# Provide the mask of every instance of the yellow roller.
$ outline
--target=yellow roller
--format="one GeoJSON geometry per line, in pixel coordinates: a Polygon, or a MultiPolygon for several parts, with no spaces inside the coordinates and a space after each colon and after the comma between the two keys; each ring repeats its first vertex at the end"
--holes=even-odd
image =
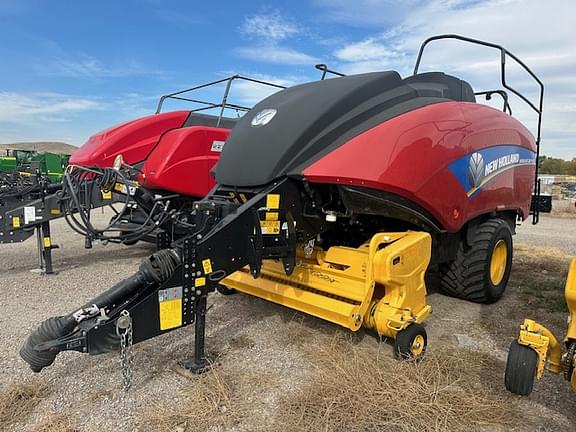
{"type": "Polygon", "coordinates": [[[374,329],[382,336],[395,337],[398,331],[405,329],[409,324],[422,322],[431,314],[431,308],[426,302],[426,291],[424,275],[430,261],[431,249],[431,236],[422,232],[403,232],[399,233],[378,233],[371,240],[358,248],[335,246],[325,251],[316,247],[309,257],[305,257],[303,252],[299,253],[296,268],[291,276],[286,275],[280,262],[270,261],[264,263],[260,278],[254,279],[246,268],[227,277],[222,284],[229,288],[268,300],[329,321],[355,331],[363,325],[374,329]]]}

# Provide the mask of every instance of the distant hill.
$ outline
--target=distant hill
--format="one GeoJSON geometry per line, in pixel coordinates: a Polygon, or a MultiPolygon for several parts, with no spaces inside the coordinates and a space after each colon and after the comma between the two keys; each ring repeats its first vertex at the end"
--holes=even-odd
{"type": "Polygon", "coordinates": [[[5,155],[6,150],[34,150],[40,152],[48,152],[62,154],[71,154],[79,148],[76,146],[61,142],[25,142],[19,143],[0,144],[0,156],[5,155]]]}

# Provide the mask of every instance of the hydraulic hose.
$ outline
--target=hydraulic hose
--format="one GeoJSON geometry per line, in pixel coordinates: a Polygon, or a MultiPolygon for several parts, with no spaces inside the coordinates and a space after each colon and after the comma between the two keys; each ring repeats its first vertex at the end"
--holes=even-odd
{"type": "Polygon", "coordinates": [[[60,351],[59,348],[42,349],[41,346],[70,335],[74,332],[79,322],[95,315],[85,315],[86,310],[94,310],[95,304],[98,310],[117,304],[138,291],[147,287],[151,284],[159,284],[169,279],[174,273],[180,262],[180,257],[177,251],[173,249],[166,249],[157,252],[142,262],[136,273],[121,281],[86,304],[76,311],[64,316],[59,316],[50,318],[41,323],[39,327],[29,335],[20,351],[21,358],[28,363],[33,372],[40,372],[43,368],[51,365],[60,351]]]}
{"type": "Polygon", "coordinates": [[[138,228],[123,228],[119,222],[124,218],[128,210],[131,199],[130,194],[126,193],[124,202],[119,212],[114,210],[116,214],[110,221],[108,225],[102,228],[97,228],[91,224],[90,217],[92,195],[111,190],[115,184],[121,183],[128,191],[130,187],[128,179],[120,172],[114,169],[106,168],[97,170],[77,167],[76,171],[66,174],[64,178],[65,193],[67,194],[66,209],[64,217],[69,226],[76,232],[87,238],[87,245],[94,239],[108,241],[116,243],[136,241],[150,234],[166,221],[171,215],[156,201],[151,202],[151,210],[147,210],[142,206],[138,206],[147,216],[138,228]],[[92,179],[91,175],[95,178],[88,185],[85,180],[92,179]],[[119,235],[108,235],[116,231],[119,235]],[[90,172],[91,176],[85,174],[90,172]],[[79,194],[80,190],[84,194],[79,194]]]}

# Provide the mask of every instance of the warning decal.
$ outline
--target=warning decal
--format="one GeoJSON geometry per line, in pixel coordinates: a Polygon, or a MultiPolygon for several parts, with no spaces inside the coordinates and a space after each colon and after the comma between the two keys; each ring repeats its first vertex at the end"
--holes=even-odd
{"type": "Polygon", "coordinates": [[[31,206],[27,206],[25,207],[24,208],[24,223],[27,224],[35,222],[36,218],[36,211],[35,207],[31,206]]]}
{"type": "Polygon", "coordinates": [[[170,288],[158,291],[159,306],[160,330],[166,330],[176,328],[182,326],[182,287],[176,287],[174,288],[170,288]]]}
{"type": "Polygon", "coordinates": [[[261,230],[263,235],[274,234],[279,234],[280,232],[280,221],[274,220],[266,220],[264,221],[260,221],[261,230]]]}
{"type": "Polygon", "coordinates": [[[268,194],[266,197],[266,207],[270,209],[279,209],[280,203],[280,195],[278,194],[268,194]]]}
{"type": "Polygon", "coordinates": [[[204,259],[202,262],[202,264],[204,271],[205,274],[209,274],[212,273],[212,264],[210,259],[204,259]]]}

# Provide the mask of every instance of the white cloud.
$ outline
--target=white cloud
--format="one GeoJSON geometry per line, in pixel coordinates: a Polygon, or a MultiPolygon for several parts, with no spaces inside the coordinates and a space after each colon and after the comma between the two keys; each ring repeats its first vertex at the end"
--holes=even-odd
{"type": "Polygon", "coordinates": [[[349,44],[340,49],[335,52],[335,56],[340,60],[347,61],[355,61],[372,60],[376,58],[389,57],[391,52],[389,47],[383,44],[378,42],[374,38],[370,38],[362,41],[349,44]]]}
{"type": "Polygon", "coordinates": [[[102,112],[104,106],[94,98],[77,97],[63,94],[44,92],[23,94],[11,92],[0,92],[0,142],[39,141],[64,141],[76,144],[83,142],[87,137],[84,132],[79,132],[79,123],[83,123],[88,113],[102,112]]]}
{"type": "Polygon", "coordinates": [[[311,65],[318,61],[316,58],[307,54],[290,48],[277,45],[256,45],[237,48],[236,51],[240,56],[252,60],[270,63],[281,64],[299,65],[306,64],[311,65]]]}
{"type": "Polygon", "coordinates": [[[315,0],[314,3],[319,7],[325,9],[325,14],[329,20],[348,25],[363,27],[367,27],[384,28],[402,21],[410,12],[414,8],[424,3],[425,0],[357,0],[353,1],[347,0],[315,0]]]}
{"type": "Polygon", "coordinates": [[[75,56],[61,56],[54,59],[49,63],[36,66],[38,75],[49,76],[58,76],[76,78],[112,78],[136,76],[142,75],[149,76],[165,76],[166,72],[145,66],[133,59],[127,59],[120,63],[108,65],[93,57],[85,54],[75,56]]]}
{"type": "Polygon", "coordinates": [[[249,38],[255,40],[253,44],[237,48],[235,52],[242,57],[255,61],[278,64],[297,65],[314,63],[317,59],[313,56],[289,47],[280,44],[281,42],[302,33],[304,30],[290,19],[281,15],[279,11],[271,11],[273,12],[254,15],[246,18],[240,28],[240,32],[249,38]]]}
{"type": "Polygon", "coordinates": [[[89,136],[98,131],[120,122],[152,114],[155,108],[156,96],[133,93],[120,94],[113,98],[105,99],[101,97],[91,96],[78,97],[73,95],[49,92],[26,93],[0,92],[0,142],[47,141],[62,141],[78,145],[84,142],[89,136]]]}
{"type": "Polygon", "coordinates": [[[244,35],[267,41],[281,41],[297,34],[300,32],[300,27],[296,24],[281,15],[279,11],[272,11],[274,12],[254,15],[245,18],[240,30],[244,35]]]}
{"type": "Polygon", "coordinates": [[[67,121],[71,114],[98,109],[99,105],[97,102],[91,99],[81,98],[54,93],[45,93],[23,94],[7,92],[0,92],[0,122],[25,123],[38,120],[56,122],[67,121]]]}
{"type": "MultiPolygon", "coordinates": [[[[576,136],[573,113],[576,109],[576,82],[574,78],[576,59],[573,43],[576,39],[576,10],[572,0],[557,0],[553,6],[538,0],[455,0],[409,1],[411,8],[403,7],[395,11],[388,0],[360,0],[362,6],[341,0],[317,0],[317,4],[327,6],[327,16],[342,23],[371,27],[387,22],[391,10],[399,19],[395,25],[385,33],[377,33],[361,40],[349,42],[334,50],[333,55],[337,62],[332,66],[347,73],[357,73],[378,70],[394,69],[405,75],[411,74],[419,44],[430,35],[449,33],[460,34],[501,44],[527,63],[546,85],[543,121],[543,153],[572,159],[576,152],[576,138],[568,139],[566,130],[576,136]],[[360,11],[353,15],[352,10],[360,11]]],[[[440,70],[460,76],[470,82],[476,90],[494,88],[499,85],[499,54],[486,48],[478,48],[458,42],[440,41],[431,43],[423,58],[423,70],[440,70]]],[[[526,74],[510,63],[509,83],[532,97],[536,96],[536,88],[526,74]]],[[[518,102],[514,101],[513,109],[518,118],[534,131],[534,116],[518,102]]]]}

